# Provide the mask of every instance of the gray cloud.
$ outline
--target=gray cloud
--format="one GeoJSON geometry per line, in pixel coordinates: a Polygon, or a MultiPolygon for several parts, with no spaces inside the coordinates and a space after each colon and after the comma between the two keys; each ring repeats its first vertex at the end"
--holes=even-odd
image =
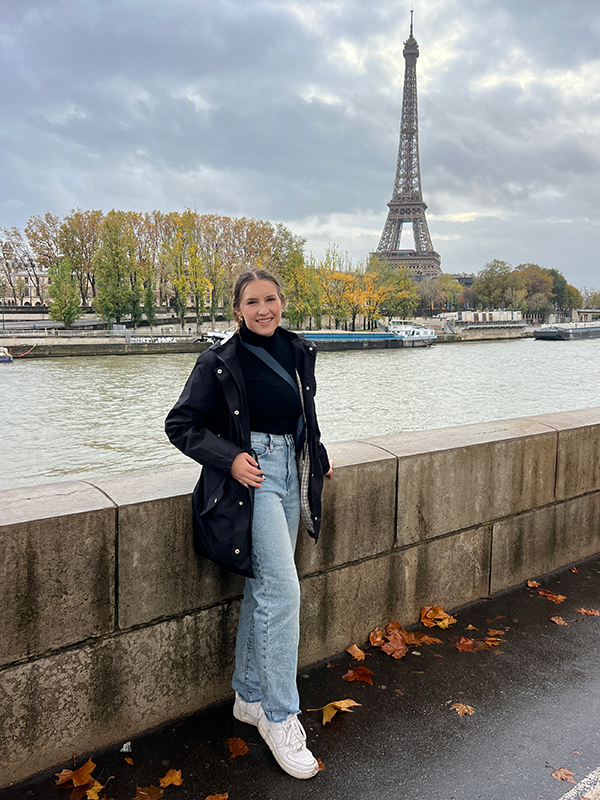
{"type": "MultiPolygon", "coordinates": [[[[374,11],[366,0],[191,3],[184,0],[64,0],[54,3],[7,0],[0,27],[1,107],[0,225],[24,225],[29,215],[49,211],[61,214],[73,207],[173,210],[190,204],[202,211],[284,220],[294,231],[309,236],[308,247],[319,253],[331,239],[359,259],[375,248],[385,219],[395,165],[402,92],[402,41],[408,36],[409,4],[396,1],[374,11]]],[[[600,13],[594,0],[583,0],[574,11],[560,0],[463,0],[432,0],[415,5],[415,32],[422,53],[418,61],[421,167],[432,236],[446,270],[478,271],[487,260],[532,261],[559,268],[575,285],[599,285],[596,253],[600,171],[596,143],[600,129],[600,13]]]]}

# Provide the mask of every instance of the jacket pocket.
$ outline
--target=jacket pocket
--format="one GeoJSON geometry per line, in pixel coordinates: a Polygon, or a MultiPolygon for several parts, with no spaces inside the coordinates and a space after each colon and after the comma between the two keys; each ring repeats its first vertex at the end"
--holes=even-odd
{"type": "Polygon", "coordinates": [[[203,496],[203,500],[200,512],[201,517],[217,506],[224,496],[226,484],[228,480],[228,476],[223,475],[205,468],[204,467],[203,496]]]}

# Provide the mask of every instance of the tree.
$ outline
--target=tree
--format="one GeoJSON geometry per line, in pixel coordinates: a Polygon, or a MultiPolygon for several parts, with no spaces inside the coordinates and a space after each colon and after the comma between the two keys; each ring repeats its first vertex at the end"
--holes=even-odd
{"type": "Polygon", "coordinates": [[[64,323],[65,328],[70,328],[75,320],[81,317],[83,313],[79,300],[78,282],[73,273],[72,265],[67,259],[63,259],[59,264],[51,264],[48,271],[50,280],[49,287],[49,294],[51,301],[49,309],[50,319],[64,323]]]}
{"type": "Polygon", "coordinates": [[[549,274],[553,281],[552,292],[554,303],[557,308],[568,308],[568,284],[563,274],[555,268],[545,270],[549,274]]]}
{"type": "Polygon", "coordinates": [[[58,235],[58,242],[60,251],[70,262],[77,280],[82,305],[87,307],[90,293],[93,299],[96,293],[94,269],[94,257],[99,245],[99,228],[103,218],[103,213],[99,210],[87,210],[75,209],[65,216],[59,228],[58,235]]]}
{"type": "Polygon", "coordinates": [[[505,292],[509,282],[508,278],[511,272],[511,266],[506,262],[498,260],[493,260],[487,264],[478,274],[474,282],[473,287],[479,298],[486,306],[493,309],[504,305],[505,297],[505,292]]]}
{"type": "Polygon", "coordinates": [[[455,279],[448,274],[444,273],[438,278],[436,280],[442,292],[446,306],[453,310],[457,311],[459,307],[459,299],[463,292],[463,286],[455,279]]]}
{"type": "Polygon", "coordinates": [[[581,294],[577,288],[567,283],[566,292],[566,302],[564,308],[572,309],[575,308],[583,308],[583,299],[581,294]]]}
{"type": "Polygon", "coordinates": [[[279,270],[283,283],[284,294],[286,299],[285,314],[292,328],[302,328],[305,317],[311,313],[310,302],[310,292],[311,272],[305,267],[303,254],[300,249],[289,251],[286,261],[279,270]]]}
{"type": "Polygon", "coordinates": [[[134,288],[136,269],[136,242],[131,223],[125,212],[112,210],[106,216],[99,228],[99,246],[94,258],[97,292],[94,302],[94,307],[104,320],[120,323],[125,316],[135,313],[135,303],[139,304],[139,296],[134,288]]]}

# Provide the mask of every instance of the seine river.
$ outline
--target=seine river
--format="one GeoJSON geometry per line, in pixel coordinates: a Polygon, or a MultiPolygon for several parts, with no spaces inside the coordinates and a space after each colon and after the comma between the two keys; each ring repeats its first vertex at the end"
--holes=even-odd
{"type": "MultiPolygon", "coordinates": [[[[325,443],[413,430],[426,429],[581,408],[600,406],[600,340],[551,342],[522,339],[517,340],[439,345],[431,348],[364,352],[320,353],[317,363],[319,421],[325,443]]],[[[10,365],[0,364],[0,490],[52,481],[155,468],[189,461],[168,442],[163,429],[164,417],[176,400],[197,357],[193,354],[21,359],[10,365]]]]}

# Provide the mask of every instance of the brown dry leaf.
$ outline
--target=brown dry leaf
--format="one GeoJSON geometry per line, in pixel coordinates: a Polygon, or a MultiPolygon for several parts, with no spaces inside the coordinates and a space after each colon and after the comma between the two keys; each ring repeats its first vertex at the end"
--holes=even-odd
{"type": "Polygon", "coordinates": [[[551,621],[560,626],[568,626],[568,624],[564,619],[562,616],[555,616],[551,618],[551,621]]]}
{"type": "Polygon", "coordinates": [[[556,604],[560,604],[567,599],[565,595],[555,594],[545,589],[539,589],[538,592],[539,595],[548,599],[556,604]]]}
{"type": "Polygon", "coordinates": [[[164,793],[164,789],[152,785],[149,787],[136,787],[137,792],[133,800],[160,800],[164,793]]]}
{"type": "Polygon", "coordinates": [[[504,643],[503,640],[497,637],[486,637],[484,640],[485,645],[489,647],[494,647],[499,645],[500,644],[504,643]]]}
{"type": "Polygon", "coordinates": [[[504,619],[504,615],[497,615],[497,616],[491,619],[486,619],[486,621],[488,624],[495,621],[500,619],[504,619]]]}
{"type": "Polygon", "coordinates": [[[450,706],[450,710],[456,710],[459,716],[462,717],[466,715],[474,715],[474,708],[470,706],[463,703],[455,703],[450,706]]]}
{"type": "Polygon", "coordinates": [[[400,623],[396,621],[391,621],[386,627],[384,630],[387,635],[391,634],[395,631],[399,630],[401,627],[400,623]]]}
{"type": "Polygon", "coordinates": [[[405,656],[408,651],[406,644],[402,636],[396,631],[388,636],[388,642],[382,646],[381,650],[394,658],[399,659],[405,656]]]}
{"type": "Polygon", "coordinates": [[[442,658],[444,657],[443,655],[438,653],[434,653],[433,656],[436,657],[442,658]]]}
{"type": "Polygon", "coordinates": [[[398,689],[393,690],[397,693],[397,694],[402,695],[404,694],[402,690],[398,689]]]}
{"type": "Polygon", "coordinates": [[[250,750],[244,740],[238,737],[232,737],[227,740],[227,744],[230,750],[230,760],[240,756],[247,754],[250,750]]]}
{"type": "Polygon", "coordinates": [[[442,629],[446,629],[451,625],[455,623],[456,619],[451,616],[444,611],[442,606],[426,606],[421,609],[420,621],[427,627],[432,627],[436,625],[442,629]]]}
{"type": "Polygon", "coordinates": [[[326,769],[325,765],[324,764],[320,758],[317,758],[317,760],[319,771],[325,771],[326,769]]]}
{"type": "Polygon", "coordinates": [[[346,652],[348,652],[354,659],[358,661],[362,661],[365,659],[366,653],[362,650],[353,642],[350,647],[346,648],[346,652]]]}
{"type": "Polygon", "coordinates": [[[124,759],[126,763],[130,764],[128,765],[133,765],[133,759],[129,757],[125,757],[124,759]]]}
{"type": "Polygon", "coordinates": [[[475,643],[473,639],[470,639],[466,637],[461,637],[459,641],[456,643],[456,647],[459,651],[464,652],[474,652],[473,648],[475,643]]]}
{"type": "Polygon", "coordinates": [[[501,630],[492,629],[488,629],[488,636],[497,637],[499,637],[504,636],[505,632],[501,630]]]}
{"type": "Polygon", "coordinates": [[[363,666],[359,666],[353,669],[349,669],[341,678],[350,682],[356,680],[360,682],[365,682],[371,685],[373,682],[371,677],[374,672],[363,666]]]}
{"type": "Polygon", "coordinates": [[[87,786],[89,784],[93,784],[94,780],[91,778],[91,774],[95,768],[95,765],[90,758],[86,763],[76,770],[71,770],[65,769],[60,772],[55,774],[58,779],[55,785],[60,786],[66,784],[70,781],[73,787],[87,786]]]}
{"type": "MultiPolygon", "coordinates": [[[[159,782],[161,787],[165,788],[170,785],[174,785],[177,786],[182,785],[183,781],[181,774],[181,770],[170,769],[163,778],[161,778],[159,782]]],[[[246,746],[246,752],[248,752],[248,748],[246,746]]]]}
{"type": "Polygon", "coordinates": [[[600,616],[600,610],[596,609],[578,608],[575,613],[579,613],[586,616],[600,616]]]}
{"type": "Polygon", "coordinates": [[[95,779],[91,788],[87,789],[86,794],[87,800],[101,800],[99,796],[99,792],[103,790],[109,781],[115,777],[111,775],[107,780],[105,785],[102,785],[95,779]]]}
{"type": "Polygon", "coordinates": [[[478,629],[474,626],[471,624],[468,625],[466,629],[467,630],[477,631],[478,629]]]}
{"type": "Polygon", "coordinates": [[[578,568],[577,567],[574,567],[570,568],[570,570],[572,573],[577,574],[580,572],[578,568]]]}
{"type": "Polygon", "coordinates": [[[82,786],[76,787],[72,789],[69,795],[69,800],[83,800],[86,796],[88,790],[92,790],[94,785],[95,781],[92,780],[91,782],[82,786]]]}
{"type": "Polygon", "coordinates": [[[369,635],[369,639],[371,646],[380,647],[384,644],[383,633],[377,626],[369,635]]]}
{"type": "Polygon", "coordinates": [[[306,709],[310,712],[315,711],[322,711],[322,724],[324,725],[332,720],[338,711],[344,711],[351,712],[353,707],[362,705],[350,699],[332,702],[320,708],[314,709],[306,709]]]}
{"type": "Polygon", "coordinates": [[[332,668],[338,666],[338,664],[333,662],[328,662],[326,666],[328,667],[326,668],[332,668]]]}
{"type": "Polygon", "coordinates": [[[226,793],[224,794],[219,794],[211,795],[206,797],[205,800],[228,800],[230,794],[226,793]]]}
{"type": "Polygon", "coordinates": [[[542,585],[538,582],[534,580],[528,580],[527,582],[527,586],[530,588],[536,588],[541,586],[542,585]]]}
{"type": "Polygon", "coordinates": [[[437,643],[441,644],[443,642],[439,638],[431,636],[425,633],[417,632],[409,632],[402,628],[399,628],[398,633],[404,640],[407,645],[412,645],[419,646],[423,644],[433,644],[437,643]]]}
{"type": "Polygon", "coordinates": [[[574,772],[566,768],[561,768],[551,773],[551,777],[555,778],[556,780],[563,781],[575,784],[576,782],[574,779],[574,772]]]}

